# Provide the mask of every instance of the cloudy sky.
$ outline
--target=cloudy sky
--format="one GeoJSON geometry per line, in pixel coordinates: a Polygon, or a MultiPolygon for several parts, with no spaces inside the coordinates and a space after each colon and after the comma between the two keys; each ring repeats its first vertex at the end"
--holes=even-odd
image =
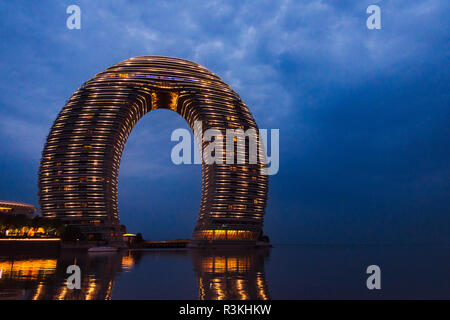
{"type": "MultiPolygon", "coordinates": [[[[28,202],[38,206],[37,173],[42,149],[50,127],[65,102],[80,85],[109,66],[133,56],[148,55],[174,56],[198,62],[218,75],[235,89],[251,110],[260,128],[280,128],[280,172],[271,178],[265,230],[275,243],[450,243],[450,176],[449,21],[450,3],[444,0],[397,1],[286,1],[155,1],[56,1],[3,1],[0,5],[0,113],[0,199],[28,202]],[[366,9],[372,3],[381,7],[382,30],[368,30],[366,9]],[[71,3],[81,7],[81,30],[68,30],[66,9],[71,3]]],[[[159,110],[145,116],[134,129],[125,148],[119,179],[119,208],[122,221],[130,232],[142,232],[147,239],[186,238],[191,234],[199,207],[201,188],[201,168],[197,165],[176,166],[170,162],[171,130],[186,126],[181,116],[166,110],[159,110]]]]}

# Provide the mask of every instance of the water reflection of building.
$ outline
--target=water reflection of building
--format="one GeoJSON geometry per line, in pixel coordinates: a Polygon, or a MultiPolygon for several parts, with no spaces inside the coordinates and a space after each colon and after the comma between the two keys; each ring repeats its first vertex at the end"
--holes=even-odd
{"type": "Polygon", "coordinates": [[[54,276],[57,266],[57,259],[54,257],[33,257],[31,256],[26,258],[19,256],[11,258],[9,256],[7,260],[0,258],[0,300],[8,299],[29,299],[30,293],[36,289],[41,283],[45,283],[48,279],[54,276]]]}
{"type": "MultiPolygon", "coordinates": [[[[191,256],[198,284],[198,297],[203,300],[228,299],[260,299],[265,300],[270,298],[264,272],[264,260],[268,255],[268,250],[246,251],[236,251],[202,250],[169,250],[131,251],[120,253],[104,253],[90,254],[86,252],[61,252],[57,255],[47,257],[38,255],[32,256],[0,257],[0,299],[59,300],[98,300],[111,299],[111,295],[115,278],[119,272],[132,272],[143,260],[153,256],[160,258],[177,256],[187,260],[191,256]],[[66,280],[70,276],[66,272],[68,266],[76,264],[81,270],[81,289],[68,289],[66,280]]],[[[174,283],[167,283],[168,289],[174,283]]]]}
{"type": "Polygon", "coordinates": [[[194,266],[197,276],[200,300],[256,300],[254,299],[265,300],[270,299],[269,292],[265,278],[264,267],[264,260],[269,254],[269,250],[234,251],[196,250],[192,252],[194,266]]]}
{"type": "Polygon", "coordinates": [[[46,259],[12,259],[5,261],[0,261],[1,278],[0,279],[0,299],[60,300],[99,300],[110,299],[115,275],[124,268],[130,268],[133,264],[129,257],[124,257],[120,254],[91,254],[85,253],[63,252],[58,258],[46,259]],[[69,274],[66,273],[67,267],[74,264],[78,265],[82,271],[81,276],[81,290],[68,290],[66,281],[69,274]]]}
{"type": "Polygon", "coordinates": [[[101,300],[110,299],[114,278],[117,272],[120,272],[122,264],[122,256],[114,253],[112,254],[90,254],[86,253],[80,254],[64,253],[60,255],[55,273],[55,277],[44,284],[43,282],[37,287],[32,295],[32,299],[39,300],[43,299],[60,300],[101,300]],[[66,280],[69,275],[66,272],[68,266],[76,264],[82,270],[81,279],[81,290],[72,290],[67,288],[66,280]]]}
{"type": "Polygon", "coordinates": [[[49,275],[53,274],[56,269],[57,261],[56,259],[25,259],[27,260],[22,260],[0,261],[1,278],[5,279],[9,279],[20,278],[24,280],[32,281],[41,279],[49,275]]]}

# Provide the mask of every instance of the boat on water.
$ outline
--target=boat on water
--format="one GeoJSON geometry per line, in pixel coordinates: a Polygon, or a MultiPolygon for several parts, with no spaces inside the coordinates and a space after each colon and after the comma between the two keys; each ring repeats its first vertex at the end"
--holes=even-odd
{"type": "Polygon", "coordinates": [[[99,246],[97,247],[92,247],[88,249],[88,252],[117,252],[118,250],[118,248],[117,247],[99,246]]]}

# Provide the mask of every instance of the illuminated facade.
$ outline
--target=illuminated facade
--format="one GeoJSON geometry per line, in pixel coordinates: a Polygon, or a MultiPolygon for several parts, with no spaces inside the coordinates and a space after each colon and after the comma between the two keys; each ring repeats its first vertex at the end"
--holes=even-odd
{"type": "Polygon", "coordinates": [[[59,234],[58,225],[53,223],[57,221],[48,221],[48,219],[44,219],[36,214],[36,208],[32,205],[24,203],[7,201],[0,201],[0,245],[4,245],[6,246],[14,241],[17,245],[20,241],[22,244],[27,241],[35,242],[52,241],[52,242],[59,241],[59,234]]]}
{"type": "MultiPolygon", "coordinates": [[[[219,129],[225,137],[225,129],[258,129],[253,117],[245,104],[235,92],[216,75],[196,63],[176,58],[150,56],[132,58],[110,67],[82,85],[67,102],[54,123],[43,151],[39,175],[39,183],[41,212],[47,217],[58,218],[83,230],[89,240],[121,240],[117,200],[117,186],[120,161],[126,141],[134,125],[147,113],[156,109],[170,109],[181,115],[193,130],[195,121],[202,121],[202,132],[210,128],[219,129]]],[[[226,243],[253,243],[261,235],[268,190],[268,177],[261,173],[262,164],[227,164],[202,164],[202,191],[200,212],[191,243],[195,244],[226,243]]],[[[208,146],[208,142],[202,142],[201,151],[208,146]]],[[[246,147],[246,160],[250,156],[246,147]]]]}
{"type": "Polygon", "coordinates": [[[23,215],[29,218],[31,218],[35,216],[36,207],[32,206],[33,205],[23,203],[7,201],[0,201],[0,215],[2,214],[23,215]]]}

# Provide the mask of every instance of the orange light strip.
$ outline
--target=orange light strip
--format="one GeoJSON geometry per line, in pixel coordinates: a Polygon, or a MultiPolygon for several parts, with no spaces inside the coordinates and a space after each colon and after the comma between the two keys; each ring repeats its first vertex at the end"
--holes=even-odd
{"type": "Polygon", "coordinates": [[[12,239],[0,238],[0,241],[59,241],[62,239],[58,238],[30,238],[12,239]]]}

